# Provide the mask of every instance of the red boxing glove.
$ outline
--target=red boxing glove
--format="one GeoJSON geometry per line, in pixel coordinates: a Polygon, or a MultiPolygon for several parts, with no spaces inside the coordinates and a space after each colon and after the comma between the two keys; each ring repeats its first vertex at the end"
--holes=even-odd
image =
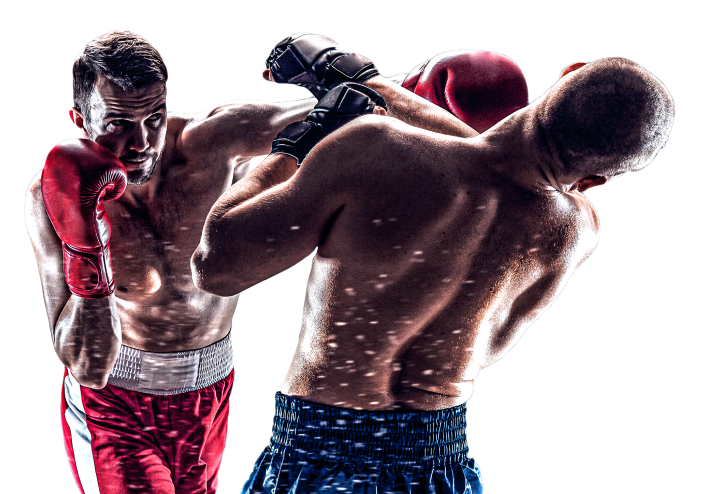
{"type": "Polygon", "coordinates": [[[447,110],[477,131],[481,133],[515,111],[528,105],[528,96],[526,80],[517,64],[507,57],[496,53],[481,51],[461,51],[443,52],[412,70],[402,83],[403,87],[447,110]]]}
{"type": "Polygon", "coordinates": [[[123,192],[127,183],[125,167],[115,155],[102,146],[88,139],[75,139],[62,142],[49,153],[42,173],[41,188],[46,211],[59,237],[63,243],[65,280],[72,293],[84,298],[102,298],[114,293],[114,289],[109,248],[110,223],[102,201],[117,199],[123,192]]]}
{"type": "Polygon", "coordinates": [[[579,62],[578,63],[574,63],[565,68],[561,73],[559,79],[570,73],[575,71],[586,65],[588,63],[579,62]]]}

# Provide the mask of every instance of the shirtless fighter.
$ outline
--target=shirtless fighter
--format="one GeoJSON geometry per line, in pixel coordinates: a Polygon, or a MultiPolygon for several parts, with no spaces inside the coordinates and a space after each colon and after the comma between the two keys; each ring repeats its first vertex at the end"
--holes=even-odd
{"type": "Polygon", "coordinates": [[[50,151],[42,175],[32,182],[27,193],[27,227],[36,254],[52,338],[57,355],[67,368],[62,395],[62,418],[66,447],[73,472],[82,493],[214,493],[226,436],[228,403],[234,376],[229,334],[237,296],[220,297],[199,291],[192,282],[189,259],[198,242],[207,213],[218,197],[246,172],[251,157],[269,153],[273,137],[287,125],[306,116],[315,100],[281,103],[242,102],[223,105],[195,118],[166,112],[166,67],[158,52],[142,38],[129,32],[112,32],[90,42],[73,66],[75,106],[69,114],[86,139],[67,140],[50,151]]]}
{"type": "MultiPolygon", "coordinates": [[[[572,274],[594,249],[598,238],[598,217],[583,192],[627,171],[636,171],[650,163],[669,137],[674,113],[674,102],[661,82],[630,60],[613,58],[594,61],[562,78],[539,99],[473,139],[457,138],[413,128],[395,119],[377,115],[361,116],[317,144],[295,174],[298,159],[282,154],[291,141],[289,128],[274,142],[272,154],[258,168],[290,179],[265,190],[247,178],[230,188],[212,208],[192,263],[196,286],[229,297],[295,264],[317,248],[309,281],[299,345],[277,400],[273,437],[254,468],[244,492],[482,492],[479,474],[468,453],[465,435],[465,407],[478,372],[504,355],[533,321],[549,307],[572,274]]],[[[383,96],[391,112],[417,106],[418,118],[433,118],[420,110],[425,101],[379,76],[364,82],[383,96]]],[[[323,84],[334,65],[327,60],[319,71],[309,71],[323,84]]],[[[288,83],[290,71],[271,65],[276,81],[288,83]]],[[[293,38],[283,50],[302,51],[293,38]]]]}

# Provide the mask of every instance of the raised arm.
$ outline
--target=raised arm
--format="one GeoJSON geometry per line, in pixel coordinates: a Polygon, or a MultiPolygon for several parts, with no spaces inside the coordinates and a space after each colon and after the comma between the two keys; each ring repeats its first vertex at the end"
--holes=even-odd
{"type": "Polygon", "coordinates": [[[115,300],[109,253],[109,223],[101,201],[115,198],[126,183],[126,172],[117,158],[101,151],[96,143],[82,139],[57,146],[47,160],[43,178],[36,177],[27,191],[25,213],[27,230],[36,255],[53,344],[59,358],[81,385],[96,388],[104,387],[117,356],[121,342],[121,328],[115,300]],[[54,152],[62,146],[61,153],[54,152]]]}
{"type": "Polygon", "coordinates": [[[448,112],[407,90],[401,86],[382,76],[377,76],[364,83],[369,87],[381,94],[388,104],[389,115],[415,127],[446,135],[458,137],[472,137],[477,136],[478,132],[448,112]]]}
{"type": "Polygon", "coordinates": [[[318,96],[344,82],[355,82],[364,84],[379,93],[387,102],[389,115],[416,127],[435,132],[460,137],[473,137],[479,133],[451,114],[385,78],[379,75],[372,62],[364,56],[339,50],[335,42],[327,37],[313,34],[305,34],[287,38],[276,46],[267,60],[267,68],[263,78],[281,83],[293,83],[304,86],[318,96]]]}
{"type": "Polygon", "coordinates": [[[349,144],[335,131],[359,115],[372,113],[385,114],[385,110],[376,108],[376,103],[384,106],[382,99],[370,89],[359,85],[342,85],[329,92],[303,122],[294,123],[283,130],[273,142],[273,152],[254,171],[232,186],[220,197],[211,210],[205,224],[200,244],[190,260],[194,283],[199,289],[223,296],[233,295],[288,268],[312,252],[321,239],[324,228],[340,206],[336,189],[343,181],[336,172],[341,167],[337,166],[339,148],[348,148],[349,144]],[[306,160],[299,173],[295,173],[297,166],[305,160],[312,147],[316,147],[311,164],[306,160]],[[325,136],[335,132],[335,145],[325,147],[325,136]]]}
{"type": "MultiPolygon", "coordinates": [[[[270,153],[272,140],[281,130],[291,123],[302,120],[312,109],[316,101],[313,97],[303,100],[280,102],[245,101],[228,103],[217,107],[208,113],[187,120],[178,139],[177,151],[186,157],[194,157],[193,162],[208,161],[212,166],[244,163],[252,157],[264,155],[270,153]]],[[[243,177],[245,170],[239,172],[235,166],[234,182],[243,177]]]]}

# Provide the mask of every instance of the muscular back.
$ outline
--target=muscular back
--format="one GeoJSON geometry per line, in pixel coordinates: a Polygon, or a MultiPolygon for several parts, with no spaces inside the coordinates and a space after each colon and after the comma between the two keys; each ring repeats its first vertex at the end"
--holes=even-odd
{"type": "Polygon", "coordinates": [[[353,164],[354,171],[345,171],[345,188],[329,191],[340,194],[340,206],[328,225],[314,261],[308,289],[303,327],[297,351],[283,388],[283,393],[331,405],[369,409],[411,408],[432,410],[449,407],[466,401],[472,392],[472,381],[480,369],[498,360],[518,339],[522,332],[549,306],[574,270],[590,254],[597,240],[597,220],[593,209],[581,193],[563,193],[521,185],[482,160],[481,139],[461,140],[420,131],[387,119],[376,123],[367,153],[374,159],[353,164]]]}

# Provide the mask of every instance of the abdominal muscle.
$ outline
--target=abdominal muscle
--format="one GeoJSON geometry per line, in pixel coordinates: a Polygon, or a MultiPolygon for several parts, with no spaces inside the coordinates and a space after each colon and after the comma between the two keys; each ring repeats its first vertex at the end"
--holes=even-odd
{"type": "MultiPolygon", "coordinates": [[[[162,282],[151,286],[144,284],[142,293],[130,293],[131,297],[120,297],[117,291],[117,305],[120,319],[123,345],[152,352],[175,352],[202,348],[223,339],[230,330],[233,316],[239,296],[221,297],[199,291],[190,281],[189,286],[175,287],[169,284],[167,279],[161,278],[162,282]]],[[[149,276],[147,268],[147,280],[156,276],[149,276]]]]}

